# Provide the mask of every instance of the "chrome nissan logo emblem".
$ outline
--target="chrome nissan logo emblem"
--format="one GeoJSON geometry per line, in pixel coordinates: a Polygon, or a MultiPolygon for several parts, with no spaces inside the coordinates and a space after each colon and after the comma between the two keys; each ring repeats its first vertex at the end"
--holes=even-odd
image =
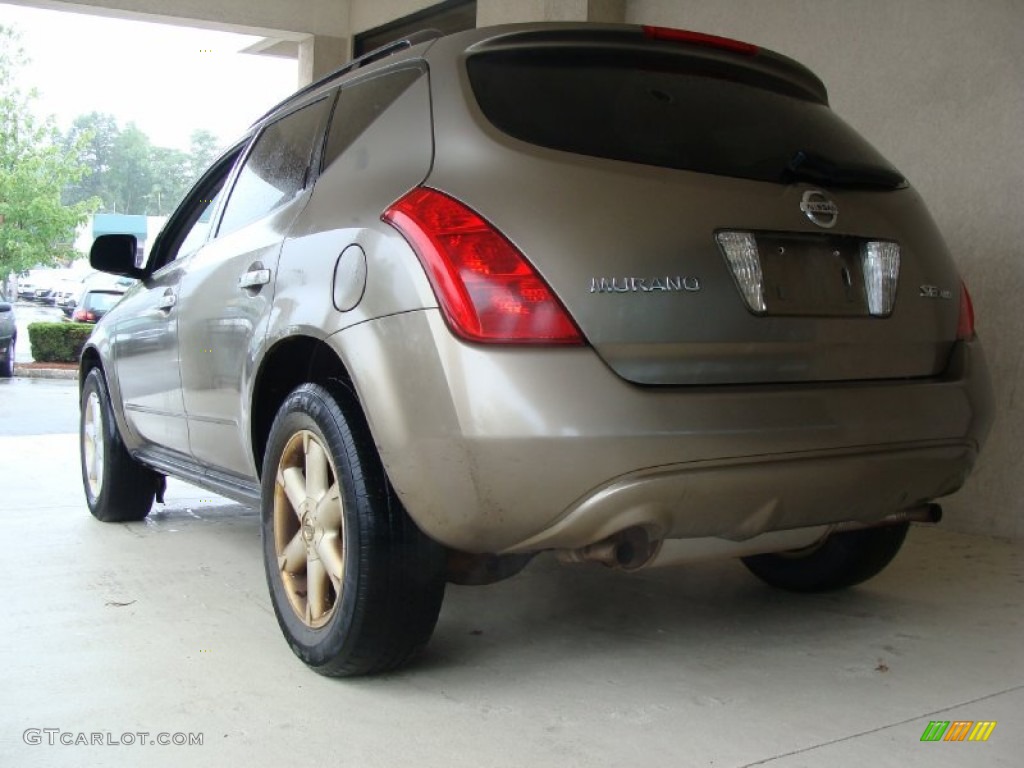
{"type": "Polygon", "coordinates": [[[824,228],[833,228],[838,221],[838,206],[819,190],[807,190],[803,194],[799,208],[812,223],[824,228]]]}

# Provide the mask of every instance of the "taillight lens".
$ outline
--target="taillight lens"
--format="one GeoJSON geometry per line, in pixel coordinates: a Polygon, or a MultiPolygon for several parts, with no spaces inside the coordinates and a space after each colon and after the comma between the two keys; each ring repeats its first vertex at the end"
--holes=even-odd
{"type": "Polygon", "coordinates": [[[957,332],[957,340],[971,340],[975,335],[975,317],[973,303],[965,284],[961,280],[960,293],[960,301],[959,318],[957,332]]]}
{"type": "Polygon", "coordinates": [[[411,245],[422,263],[448,323],[456,335],[473,342],[521,344],[583,344],[581,334],[552,291],[516,247],[485,219],[460,202],[434,189],[421,187],[410,192],[385,211],[382,218],[399,230],[411,245]]]}
{"type": "Polygon", "coordinates": [[[759,50],[758,46],[732,39],[693,31],[672,28],[644,25],[643,30],[645,36],[652,39],[674,42],[679,42],[718,48],[745,55],[756,55],[759,50]]]}

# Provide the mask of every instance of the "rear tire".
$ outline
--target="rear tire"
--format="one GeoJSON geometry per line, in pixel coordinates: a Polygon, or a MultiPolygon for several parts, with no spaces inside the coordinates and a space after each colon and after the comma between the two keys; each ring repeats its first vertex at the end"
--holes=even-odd
{"type": "Polygon", "coordinates": [[[80,453],[83,484],[87,503],[93,516],[104,522],[118,522],[137,521],[144,519],[150,511],[160,478],[159,474],[135,461],[128,452],[121,439],[113,413],[102,370],[96,366],[86,377],[82,391],[80,422],[80,453]]]}
{"type": "Polygon", "coordinates": [[[285,399],[271,427],[263,464],[262,499],[264,563],[273,607],[283,634],[295,654],[317,673],[336,677],[372,674],[394,669],[409,661],[425,646],[434,629],[444,595],[446,558],[444,548],[424,535],[410,519],[390,485],[357,401],[347,392],[331,393],[317,384],[303,384],[285,399]]]}
{"type": "Polygon", "coordinates": [[[908,531],[909,523],[830,534],[824,542],[804,551],[764,554],[741,558],[750,571],[771,586],[795,592],[817,592],[843,589],[866,581],[881,572],[893,559],[901,547],[908,531]]]}

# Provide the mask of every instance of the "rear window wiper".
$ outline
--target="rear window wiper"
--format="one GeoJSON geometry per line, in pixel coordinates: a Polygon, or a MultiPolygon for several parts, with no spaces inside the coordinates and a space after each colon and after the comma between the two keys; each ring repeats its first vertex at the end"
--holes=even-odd
{"type": "Polygon", "coordinates": [[[884,167],[837,163],[819,155],[799,150],[789,160],[782,172],[780,180],[784,183],[791,183],[795,181],[805,181],[829,186],[886,189],[895,189],[905,186],[907,182],[901,174],[893,169],[884,167]]]}

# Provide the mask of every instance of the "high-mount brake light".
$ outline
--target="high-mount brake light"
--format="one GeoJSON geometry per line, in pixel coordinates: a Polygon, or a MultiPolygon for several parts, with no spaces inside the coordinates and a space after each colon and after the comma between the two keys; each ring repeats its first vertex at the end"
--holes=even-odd
{"type": "Polygon", "coordinates": [[[957,336],[957,340],[971,340],[975,335],[975,316],[972,299],[964,282],[961,280],[960,293],[960,303],[957,336]]]}
{"type": "Polygon", "coordinates": [[[643,33],[648,38],[662,41],[687,43],[722,49],[749,56],[756,55],[759,51],[759,47],[752,44],[724,37],[686,30],[655,26],[643,25],[643,33]]]}
{"type": "Polygon", "coordinates": [[[382,218],[396,228],[408,241],[421,261],[449,325],[456,334],[467,340],[481,343],[578,345],[583,343],[582,336],[567,312],[544,281],[522,254],[503,234],[469,207],[441,192],[426,186],[411,191],[385,211],[382,218]]]}

